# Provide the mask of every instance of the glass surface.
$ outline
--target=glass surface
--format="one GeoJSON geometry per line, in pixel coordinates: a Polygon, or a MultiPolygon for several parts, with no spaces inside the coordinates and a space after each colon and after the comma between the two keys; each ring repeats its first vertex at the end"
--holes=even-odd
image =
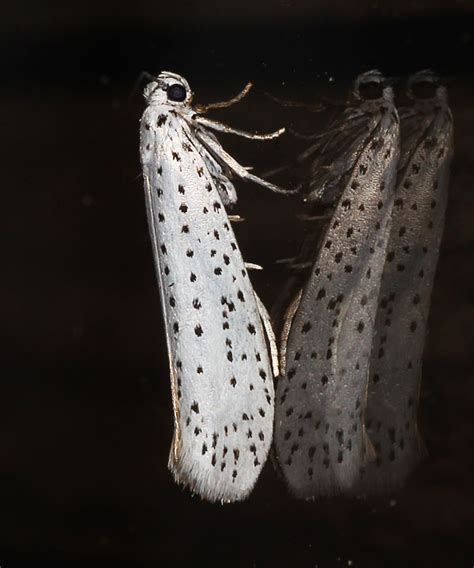
{"type": "MultiPolygon", "coordinates": [[[[1,138],[3,204],[2,275],[2,375],[0,401],[0,566],[160,566],[192,564],[231,566],[470,566],[473,562],[473,459],[474,231],[474,171],[472,166],[473,98],[473,4],[467,1],[346,1],[165,3],[144,1],[132,3],[27,3],[5,6],[0,24],[2,45],[1,138]],[[430,455],[399,492],[372,500],[337,498],[304,503],[291,497],[269,459],[248,501],[226,506],[206,504],[174,484],[166,466],[173,428],[166,344],[146,220],[139,155],[139,119],[144,108],[140,73],[170,70],[185,75],[201,104],[232,98],[250,79],[255,87],[245,100],[229,109],[211,111],[208,115],[240,129],[265,132],[284,126],[309,134],[327,125],[330,110],[314,113],[279,105],[266,95],[311,103],[320,98],[343,102],[357,73],[375,68],[396,79],[429,67],[447,79],[455,127],[455,148],[444,237],[433,294],[421,392],[420,425],[430,455]]],[[[235,229],[245,261],[261,264],[265,271],[252,274],[254,287],[278,321],[288,271],[278,260],[296,255],[305,235],[305,224],[297,220],[298,200],[271,193],[253,184],[236,181],[239,201],[232,212],[247,219],[235,229]]],[[[218,134],[225,149],[258,175],[290,162],[307,143],[288,136],[268,143],[218,134]]],[[[300,180],[290,172],[273,178],[294,187],[300,180]]]]}

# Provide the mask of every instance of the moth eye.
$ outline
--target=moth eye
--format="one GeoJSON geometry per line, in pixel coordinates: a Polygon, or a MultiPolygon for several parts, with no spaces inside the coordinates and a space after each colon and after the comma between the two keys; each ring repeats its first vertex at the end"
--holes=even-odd
{"type": "Polygon", "coordinates": [[[381,98],[383,94],[384,85],[382,83],[374,81],[370,81],[359,84],[359,93],[362,98],[366,100],[373,100],[381,98]]]}
{"type": "Polygon", "coordinates": [[[186,89],[180,84],[176,83],[176,84],[171,85],[167,88],[167,92],[168,98],[169,100],[177,102],[181,102],[185,100],[186,98],[186,89]]]}
{"type": "Polygon", "coordinates": [[[413,95],[417,98],[421,99],[425,99],[434,98],[436,95],[437,83],[430,81],[421,81],[413,84],[412,89],[413,95]]]}

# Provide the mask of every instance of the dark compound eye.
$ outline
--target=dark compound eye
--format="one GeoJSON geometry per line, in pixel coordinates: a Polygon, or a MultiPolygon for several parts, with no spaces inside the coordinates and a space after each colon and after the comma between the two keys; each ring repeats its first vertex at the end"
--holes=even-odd
{"type": "Polygon", "coordinates": [[[384,85],[382,83],[374,81],[367,81],[369,82],[364,82],[359,85],[359,93],[362,98],[366,100],[373,100],[381,98],[383,94],[384,85]]]}
{"type": "Polygon", "coordinates": [[[177,84],[170,85],[167,90],[168,99],[172,101],[179,102],[183,102],[186,98],[186,90],[181,84],[175,83],[177,84]]]}

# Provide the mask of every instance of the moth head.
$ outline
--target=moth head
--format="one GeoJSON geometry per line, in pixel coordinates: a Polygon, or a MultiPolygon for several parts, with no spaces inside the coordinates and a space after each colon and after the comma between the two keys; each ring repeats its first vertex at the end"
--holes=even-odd
{"type": "Polygon", "coordinates": [[[357,100],[364,101],[383,99],[393,100],[393,93],[390,80],[383,75],[379,70],[371,70],[358,76],[354,84],[353,95],[357,100]]]}
{"type": "Polygon", "coordinates": [[[170,72],[164,71],[154,80],[147,84],[144,91],[144,97],[148,103],[169,104],[176,106],[190,106],[193,97],[193,93],[187,81],[180,75],[170,72]]]}
{"type": "Polygon", "coordinates": [[[427,69],[418,72],[410,76],[407,82],[407,96],[412,99],[421,100],[427,100],[441,97],[445,94],[445,89],[441,83],[440,78],[431,70],[427,69]]]}

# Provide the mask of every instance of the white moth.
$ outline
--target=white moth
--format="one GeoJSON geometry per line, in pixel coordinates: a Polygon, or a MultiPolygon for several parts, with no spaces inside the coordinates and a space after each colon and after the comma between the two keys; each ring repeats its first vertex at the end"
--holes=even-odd
{"type": "Polygon", "coordinates": [[[361,469],[373,451],[367,437],[364,424],[368,371],[377,301],[388,236],[390,216],[393,202],[395,175],[399,152],[399,120],[393,101],[393,92],[379,72],[371,71],[358,77],[353,92],[353,102],[306,153],[306,157],[316,155],[311,170],[309,204],[316,200],[337,201],[334,213],[322,237],[320,249],[312,251],[310,277],[291,304],[286,314],[281,347],[281,378],[276,382],[275,441],[277,459],[290,490],[299,497],[308,498],[350,491],[358,482],[361,469]]]}
{"type": "Polygon", "coordinates": [[[224,206],[235,203],[237,199],[231,177],[238,177],[256,182],[274,191],[285,191],[254,176],[225,152],[209,128],[255,139],[269,139],[280,135],[283,130],[267,135],[249,134],[199,116],[208,108],[229,106],[244,96],[249,88],[230,101],[196,108],[191,107],[192,92],[186,80],[177,74],[164,72],[146,86],[144,94],[148,104],[141,120],[140,145],[149,226],[165,321],[170,370],[175,429],[168,465],[177,481],[207,500],[224,502],[244,499],[252,489],[265,462],[272,439],[274,393],[272,363],[278,364],[273,335],[268,315],[253,289],[244,263],[224,206]],[[273,351],[269,355],[266,339],[273,351]]]}
{"type": "Polygon", "coordinates": [[[376,452],[376,461],[368,466],[365,477],[364,487],[367,491],[388,490],[402,484],[423,456],[424,448],[417,426],[417,413],[423,354],[432,289],[444,223],[450,164],[453,153],[453,122],[447,99],[446,90],[431,71],[421,71],[409,79],[408,95],[412,100],[412,104],[400,110],[402,148],[395,200],[392,216],[392,226],[385,265],[376,324],[370,372],[367,413],[367,428],[376,452]]]}

